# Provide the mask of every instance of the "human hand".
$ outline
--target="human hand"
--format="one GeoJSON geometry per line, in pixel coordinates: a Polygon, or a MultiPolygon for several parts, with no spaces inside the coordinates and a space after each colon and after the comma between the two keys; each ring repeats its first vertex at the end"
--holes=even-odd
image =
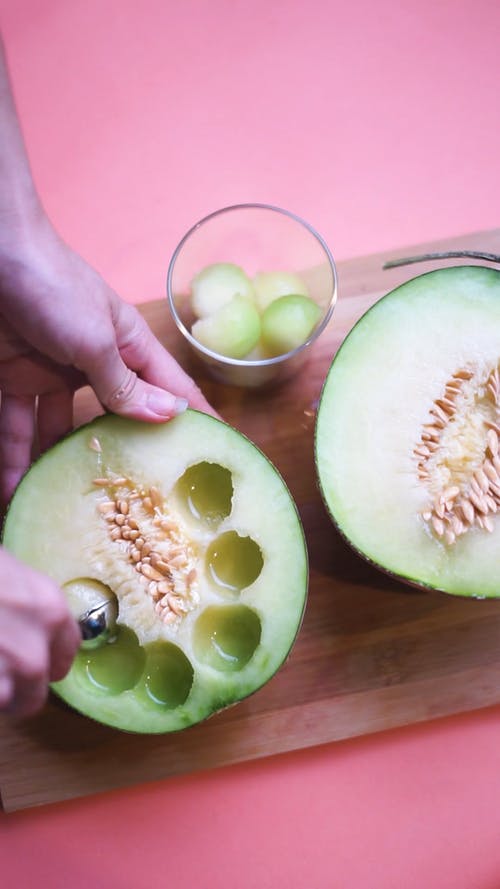
{"type": "MultiPolygon", "coordinates": [[[[2,40],[0,35],[0,503],[0,514],[31,461],[35,442],[42,451],[72,429],[74,391],[89,382],[103,406],[121,415],[161,423],[185,408],[188,402],[194,407],[214,413],[194,383],[156,339],[137,310],[120,299],[100,276],[62,241],[48,221],[35,188],[11,90],[2,40]]],[[[80,643],[78,627],[70,615],[62,591],[49,579],[26,567],[0,548],[0,710],[7,708],[26,716],[42,706],[49,682],[64,677],[80,643]]]]}
{"type": "Polygon", "coordinates": [[[5,550],[0,547],[0,711],[7,710],[17,716],[29,716],[39,710],[46,700],[49,682],[61,679],[65,676],[81,641],[81,636],[77,625],[70,613],[63,593],[53,581],[21,563],[5,550]]]}
{"type": "Polygon", "coordinates": [[[86,383],[91,385],[103,406],[121,415],[152,422],[163,422],[189,405],[211,413],[215,413],[192,380],[158,341],[136,308],[120,299],[96,272],[61,240],[42,215],[37,224],[30,229],[29,237],[10,244],[1,257],[0,284],[0,389],[2,393],[0,412],[0,498],[5,504],[31,461],[33,442],[37,439],[42,451],[71,430],[73,397],[75,390],[86,383]]]}

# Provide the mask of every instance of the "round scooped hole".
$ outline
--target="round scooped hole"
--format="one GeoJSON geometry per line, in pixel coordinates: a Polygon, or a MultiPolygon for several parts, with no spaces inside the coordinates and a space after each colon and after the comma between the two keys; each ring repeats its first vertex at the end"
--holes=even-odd
{"type": "Polygon", "coordinates": [[[189,517],[212,526],[217,525],[230,514],[232,506],[233,486],[231,472],[226,468],[216,463],[203,461],[188,468],[177,482],[175,489],[175,493],[180,506],[189,517]]]}
{"type": "Polygon", "coordinates": [[[248,607],[240,605],[229,606],[208,606],[197,620],[194,630],[194,648],[197,658],[218,671],[229,672],[241,670],[249,661],[260,643],[261,633],[261,624],[258,615],[248,607]]]}
{"type": "Polygon", "coordinates": [[[263,566],[263,557],[259,546],[253,539],[247,536],[241,536],[235,531],[229,531],[216,538],[207,550],[205,560],[206,568],[211,579],[217,587],[232,592],[238,592],[252,584],[258,578],[263,566]]]}
{"type": "Polygon", "coordinates": [[[138,690],[149,702],[167,709],[173,709],[185,703],[189,695],[192,686],[194,673],[193,667],[188,659],[178,646],[168,642],[159,641],[148,645],[146,651],[146,658],[142,680],[138,690]]]}
{"type": "Polygon", "coordinates": [[[75,666],[95,688],[103,692],[113,695],[119,694],[135,686],[139,680],[142,674],[146,657],[144,649],[140,645],[134,632],[129,628],[118,625],[116,635],[103,645],[98,648],[90,650],[81,650],[76,657],[75,666]]]}

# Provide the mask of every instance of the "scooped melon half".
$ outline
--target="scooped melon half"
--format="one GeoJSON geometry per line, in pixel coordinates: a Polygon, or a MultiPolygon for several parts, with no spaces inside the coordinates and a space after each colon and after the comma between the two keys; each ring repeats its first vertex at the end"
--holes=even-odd
{"type": "Polygon", "coordinates": [[[81,428],[42,456],[22,480],[10,505],[4,530],[3,544],[22,560],[53,577],[66,591],[71,608],[77,617],[101,600],[116,597],[118,608],[117,632],[100,648],[80,650],[67,677],[53,686],[58,695],[79,711],[103,723],[133,732],[168,732],[185,728],[256,691],[275,673],[288,655],[300,625],[307,591],[307,556],[303,532],[294,502],[277,470],[249,440],[225,423],[191,410],[162,425],[149,425],[108,415],[81,428]]]}
{"type": "Polygon", "coordinates": [[[416,277],[379,300],[352,329],[334,359],[323,387],[317,418],[315,446],[317,472],[323,499],[337,528],[361,555],[386,571],[410,583],[462,596],[500,597],[500,381],[500,272],[487,267],[466,266],[441,269],[416,277]]]}

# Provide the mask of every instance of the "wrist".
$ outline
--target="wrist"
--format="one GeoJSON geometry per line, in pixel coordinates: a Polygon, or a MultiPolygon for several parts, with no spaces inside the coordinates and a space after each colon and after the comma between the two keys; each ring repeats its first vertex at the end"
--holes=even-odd
{"type": "Polygon", "coordinates": [[[0,202],[0,264],[11,261],[22,261],[29,253],[35,243],[46,236],[51,226],[36,193],[24,195],[20,200],[12,199],[8,203],[0,202]]]}
{"type": "Polygon", "coordinates": [[[47,257],[51,255],[60,240],[39,202],[35,202],[30,209],[25,206],[21,215],[3,215],[0,208],[0,312],[6,301],[13,296],[18,299],[23,292],[33,286],[33,282],[39,278],[47,261],[47,257]]]}

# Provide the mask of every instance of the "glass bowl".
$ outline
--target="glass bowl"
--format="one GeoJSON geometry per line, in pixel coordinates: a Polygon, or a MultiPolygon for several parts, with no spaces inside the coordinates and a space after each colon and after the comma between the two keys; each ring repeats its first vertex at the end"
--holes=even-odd
{"type": "Polygon", "coordinates": [[[195,354],[206,366],[213,377],[223,383],[247,387],[257,387],[287,379],[302,367],[313,345],[326,327],[332,315],[337,297],[337,275],[334,260],[324,240],[308,223],[289,211],[268,204],[248,203],[225,207],[210,214],[198,222],[186,233],[173,253],[167,273],[167,295],[169,307],[177,327],[195,354]],[[257,357],[231,358],[211,350],[196,339],[190,331],[196,318],[191,307],[192,279],[206,267],[218,263],[230,263],[241,267],[252,280],[257,273],[281,272],[296,273],[305,284],[308,295],[321,309],[320,317],[306,340],[291,350],[272,357],[257,357]]]}

